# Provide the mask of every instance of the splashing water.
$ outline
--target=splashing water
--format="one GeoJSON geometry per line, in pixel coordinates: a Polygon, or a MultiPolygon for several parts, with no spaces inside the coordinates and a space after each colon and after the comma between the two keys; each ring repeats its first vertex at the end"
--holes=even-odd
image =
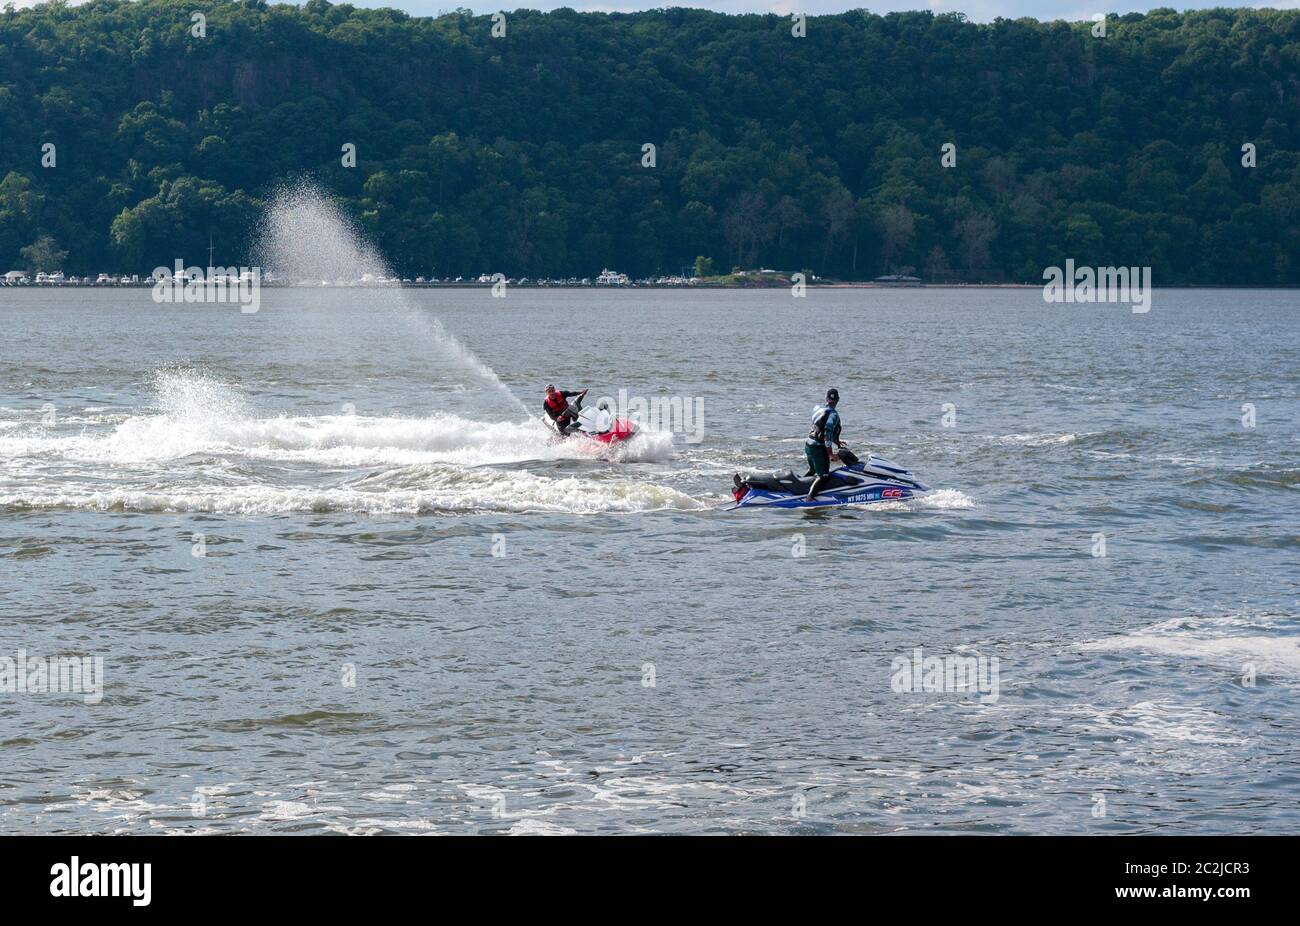
{"type": "Polygon", "coordinates": [[[67,453],[126,464],[137,461],[181,459],[192,454],[221,454],[240,461],[296,462],[327,467],[380,467],[439,463],[470,467],[543,460],[615,459],[621,462],[662,461],[672,456],[672,434],[651,431],[615,448],[580,440],[558,441],[534,422],[482,422],[444,413],[421,418],[347,415],[305,416],[267,415],[259,410],[234,386],[199,371],[177,368],[158,372],[152,379],[158,413],[133,415],[115,425],[109,436],[80,434],[67,445],[67,453]]]}
{"type": "Polygon", "coordinates": [[[202,371],[178,367],[161,370],[152,377],[153,408],[92,411],[46,427],[39,418],[1,419],[0,454],[9,464],[0,478],[0,509],[186,511],[257,515],[297,511],[383,513],[543,511],[581,514],[703,508],[702,504],[679,490],[631,478],[589,480],[576,473],[532,472],[517,465],[545,461],[663,461],[672,456],[671,435],[653,432],[613,449],[585,441],[556,441],[536,422],[484,422],[441,413],[425,418],[269,414],[239,388],[202,371]]]}
{"type": "Polygon", "coordinates": [[[378,285],[394,316],[414,328],[425,331],[443,354],[490,386],[500,391],[520,414],[532,418],[531,413],[494,371],[443,326],[439,319],[429,316],[405,297],[399,285],[387,282],[393,275],[385,261],[323,191],[309,182],[283,187],[274,194],[254,248],[255,259],[264,270],[292,284],[351,283],[362,281],[378,285]]]}

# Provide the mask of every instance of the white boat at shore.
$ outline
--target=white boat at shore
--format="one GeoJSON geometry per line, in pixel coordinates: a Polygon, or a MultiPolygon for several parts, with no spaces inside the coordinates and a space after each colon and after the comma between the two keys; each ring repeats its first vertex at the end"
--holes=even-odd
{"type": "Polygon", "coordinates": [[[629,278],[626,274],[606,269],[602,269],[602,271],[595,281],[597,285],[616,286],[627,286],[630,282],[629,278]]]}

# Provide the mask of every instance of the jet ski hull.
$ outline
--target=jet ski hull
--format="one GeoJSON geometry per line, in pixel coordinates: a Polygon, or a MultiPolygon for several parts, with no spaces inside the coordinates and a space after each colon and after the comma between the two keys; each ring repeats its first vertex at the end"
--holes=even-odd
{"type": "Polygon", "coordinates": [[[829,493],[820,494],[810,501],[805,496],[786,493],[776,493],[759,489],[750,489],[740,498],[735,507],[816,508],[866,504],[883,501],[902,501],[922,494],[929,489],[915,489],[888,483],[874,483],[855,488],[852,492],[839,494],[829,493]]]}
{"type": "Polygon", "coordinates": [[[603,444],[612,445],[625,442],[635,437],[638,432],[635,423],[627,419],[620,418],[614,419],[607,430],[596,432],[590,432],[578,427],[561,433],[552,421],[543,417],[543,421],[558,439],[581,438],[603,444]]]}
{"type": "Polygon", "coordinates": [[[810,501],[806,496],[813,482],[812,477],[796,477],[789,471],[768,476],[750,476],[743,479],[737,474],[733,494],[737,508],[754,507],[787,508],[817,508],[867,504],[911,499],[930,491],[929,487],[914,479],[911,473],[872,453],[865,464],[852,456],[849,464],[831,471],[832,480],[810,501]]]}
{"type": "Polygon", "coordinates": [[[579,431],[574,433],[600,443],[615,444],[624,442],[634,437],[636,433],[636,425],[632,422],[622,418],[614,420],[611,427],[608,431],[597,433],[590,433],[579,431]]]}

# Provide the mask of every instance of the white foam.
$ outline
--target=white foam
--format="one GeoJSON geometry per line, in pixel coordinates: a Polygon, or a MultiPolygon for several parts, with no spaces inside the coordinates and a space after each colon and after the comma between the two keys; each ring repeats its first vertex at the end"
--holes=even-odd
{"type": "Polygon", "coordinates": [[[515,836],[551,836],[578,835],[578,830],[534,818],[524,818],[514,823],[506,835],[515,836]]]}
{"type": "Polygon", "coordinates": [[[1213,746],[1240,746],[1244,741],[1227,730],[1218,714],[1196,705],[1165,699],[1143,701],[1124,707],[1106,708],[1089,705],[1078,705],[1070,712],[1087,719],[1090,732],[1096,735],[1112,735],[1125,738],[1137,736],[1173,744],[1213,746]]]}
{"type": "Polygon", "coordinates": [[[1019,433],[997,436],[996,440],[1001,443],[1020,444],[1027,446],[1041,446],[1070,444],[1077,440],[1078,435],[1071,432],[1064,433],[1019,433]]]}
{"type": "Polygon", "coordinates": [[[345,812],[345,808],[338,806],[319,806],[314,803],[310,805],[300,801],[282,800],[274,800],[263,803],[259,816],[261,820],[268,822],[297,822],[314,819],[323,814],[336,814],[345,812]]]}
{"type": "Polygon", "coordinates": [[[1236,672],[1247,662],[1257,663],[1259,672],[1300,678],[1300,638],[1292,621],[1290,627],[1271,616],[1231,615],[1227,616],[1202,616],[1170,620],[1131,632],[1081,644],[1080,649],[1094,651],[1134,650],[1208,662],[1236,672]]]}
{"type": "Polygon", "coordinates": [[[112,430],[90,429],[71,434],[34,426],[0,433],[0,453],[8,458],[41,457],[92,463],[133,464],[177,460],[194,455],[218,455],[238,459],[309,463],[322,466],[349,467],[443,463],[472,466],[541,460],[606,458],[625,462],[663,460],[672,455],[673,436],[666,432],[643,432],[623,444],[610,446],[583,439],[560,440],[536,418],[522,422],[483,422],[442,414],[422,418],[343,416],[260,417],[249,401],[236,388],[195,371],[166,371],[155,376],[158,412],[114,417],[112,430]]]}
{"type": "Polygon", "coordinates": [[[88,426],[46,428],[36,424],[0,431],[0,455],[9,461],[0,489],[0,504],[12,508],[203,512],[258,514],[298,511],[350,511],[382,514],[439,511],[554,511],[584,513],[700,508],[701,504],[680,491],[603,474],[557,477],[525,471],[502,472],[487,467],[537,461],[576,460],[631,462],[664,460],[671,456],[674,438],[667,432],[644,432],[614,447],[581,438],[560,439],[537,419],[521,422],[482,422],[444,414],[421,418],[342,416],[263,417],[238,389],[198,372],[166,371],[155,376],[156,409],[124,417],[117,413],[88,426]],[[244,464],[258,462],[285,464],[266,476],[244,464]],[[293,463],[307,468],[303,473],[286,469],[293,463]]]}
{"type": "Polygon", "coordinates": [[[960,491],[953,489],[936,489],[914,498],[910,502],[920,508],[943,509],[971,509],[975,507],[975,501],[960,491]]]}
{"type": "Polygon", "coordinates": [[[102,511],[197,512],[256,515],[290,512],[353,512],[373,514],[497,511],[520,512],[539,511],[576,513],[631,512],[671,509],[696,510],[705,507],[692,497],[669,488],[638,481],[596,482],[572,477],[560,479],[532,474],[484,471],[476,474],[462,474],[450,484],[422,489],[392,488],[372,489],[220,485],[163,489],[116,488],[99,490],[79,487],[50,491],[35,489],[0,494],[0,507],[14,509],[72,509],[102,511]]]}

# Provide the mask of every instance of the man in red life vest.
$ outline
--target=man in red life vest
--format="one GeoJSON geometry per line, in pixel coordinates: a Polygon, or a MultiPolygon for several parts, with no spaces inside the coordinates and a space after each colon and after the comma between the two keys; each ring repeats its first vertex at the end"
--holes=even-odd
{"type": "Polygon", "coordinates": [[[546,413],[561,434],[567,434],[570,428],[577,424],[577,409],[581,403],[581,398],[585,396],[588,390],[574,391],[567,391],[557,390],[553,384],[547,384],[546,389],[546,396],[543,403],[546,413]],[[570,407],[566,400],[571,397],[579,397],[574,407],[570,407]]]}

